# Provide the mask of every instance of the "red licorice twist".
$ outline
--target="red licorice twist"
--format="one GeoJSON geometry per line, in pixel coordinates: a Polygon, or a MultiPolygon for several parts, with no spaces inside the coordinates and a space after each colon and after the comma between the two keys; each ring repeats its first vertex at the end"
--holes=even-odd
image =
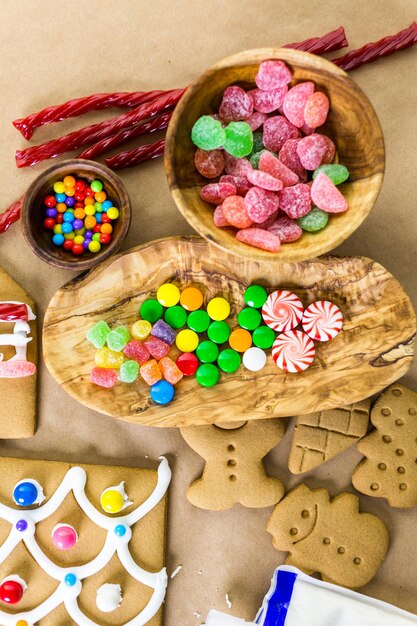
{"type": "Polygon", "coordinates": [[[281,47],[296,49],[320,55],[348,46],[348,43],[344,29],[341,25],[340,27],[320,37],[308,39],[303,42],[288,44],[281,47]]]}
{"type": "Polygon", "coordinates": [[[133,166],[148,160],[162,156],[164,152],[165,140],[163,139],[150,144],[145,144],[129,151],[120,152],[112,157],[105,159],[105,164],[112,169],[120,169],[133,166]]]}
{"type": "Polygon", "coordinates": [[[10,226],[14,223],[19,220],[22,206],[24,195],[16,201],[5,210],[0,216],[0,233],[6,232],[10,226]]]}

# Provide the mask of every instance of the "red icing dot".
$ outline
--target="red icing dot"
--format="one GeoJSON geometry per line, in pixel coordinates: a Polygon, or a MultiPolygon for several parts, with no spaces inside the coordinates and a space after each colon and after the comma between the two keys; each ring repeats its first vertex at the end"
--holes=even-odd
{"type": "Polygon", "coordinates": [[[283,188],[279,193],[279,201],[280,207],[287,215],[289,217],[293,219],[297,219],[307,214],[311,209],[310,186],[301,183],[290,187],[283,188]]]}
{"type": "Polygon", "coordinates": [[[258,228],[245,228],[247,229],[239,230],[236,234],[236,239],[241,242],[262,249],[273,252],[277,252],[280,247],[280,239],[275,235],[269,231],[258,228]]]}
{"type": "Polygon", "coordinates": [[[24,591],[23,586],[19,582],[12,580],[5,580],[0,586],[0,600],[5,603],[13,605],[18,603],[22,598],[24,591]]]}

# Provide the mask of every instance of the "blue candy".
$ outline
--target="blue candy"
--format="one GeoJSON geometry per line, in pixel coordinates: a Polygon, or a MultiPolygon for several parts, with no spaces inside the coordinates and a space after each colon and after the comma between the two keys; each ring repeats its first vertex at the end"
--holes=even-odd
{"type": "Polygon", "coordinates": [[[57,233],[55,234],[54,234],[52,239],[53,243],[57,246],[62,246],[64,242],[65,239],[63,234],[57,233]]]}
{"type": "Polygon", "coordinates": [[[21,482],[15,486],[13,493],[13,498],[16,504],[23,506],[29,506],[35,503],[38,498],[38,489],[33,482],[29,480],[21,482]]]}
{"type": "Polygon", "coordinates": [[[59,194],[55,194],[55,196],[57,203],[64,203],[67,197],[65,193],[57,193],[59,194]]]}
{"type": "Polygon", "coordinates": [[[172,384],[165,380],[161,380],[151,386],[150,390],[150,394],[153,401],[158,404],[163,405],[167,404],[173,400],[174,394],[174,388],[172,384]]]}

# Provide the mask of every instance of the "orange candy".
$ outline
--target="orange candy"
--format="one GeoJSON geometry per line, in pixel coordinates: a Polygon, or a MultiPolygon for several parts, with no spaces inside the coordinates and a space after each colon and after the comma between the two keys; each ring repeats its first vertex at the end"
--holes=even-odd
{"type": "Polygon", "coordinates": [[[85,205],[94,205],[95,201],[93,197],[87,196],[84,200],[85,205]]]}
{"type": "Polygon", "coordinates": [[[85,228],[88,229],[93,229],[97,222],[96,223],[96,218],[93,216],[88,215],[85,217],[84,224],[85,228]]]}
{"type": "Polygon", "coordinates": [[[66,204],[64,203],[57,203],[55,209],[60,213],[64,213],[68,208],[66,204]]]}
{"type": "MultiPolygon", "coordinates": [[[[64,177],[63,182],[65,186],[71,188],[75,186],[76,181],[74,177],[70,175],[68,175],[64,177]]],[[[67,193],[66,191],[65,193],[67,193]]]]}
{"type": "Polygon", "coordinates": [[[235,195],[233,195],[226,198],[221,205],[223,214],[228,223],[240,229],[249,227],[252,223],[252,219],[248,216],[243,197],[235,195]]]}
{"type": "Polygon", "coordinates": [[[103,223],[101,227],[101,233],[106,234],[111,234],[113,230],[113,228],[111,224],[109,223],[103,223]]]}
{"type": "Polygon", "coordinates": [[[180,303],[185,310],[189,311],[194,311],[200,308],[203,303],[203,294],[198,288],[194,287],[188,287],[182,291],[180,297],[180,303]]]}
{"type": "Polygon", "coordinates": [[[173,385],[180,381],[183,377],[183,373],[178,367],[174,361],[170,357],[166,356],[159,361],[159,367],[165,379],[166,380],[173,385]]]}
{"type": "Polygon", "coordinates": [[[85,213],[84,209],[78,208],[74,210],[74,217],[77,219],[84,219],[85,215],[85,213]]]}
{"type": "Polygon", "coordinates": [[[162,379],[162,374],[160,369],[156,360],[152,359],[145,363],[141,366],[139,372],[144,381],[150,386],[151,386],[157,382],[162,379]]]}
{"type": "Polygon", "coordinates": [[[94,195],[95,201],[101,203],[105,201],[107,197],[106,193],[103,191],[99,191],[101,192],[96,192],[94,195]]]}
{"type": "Polygon", "coordinates": [[[229,343],[230,347],[238,352],[242,353],[251,347],[252,343],[252,337],[250,332],[242,328],[238,328],[233,330],[229,338],[229,343]]]}

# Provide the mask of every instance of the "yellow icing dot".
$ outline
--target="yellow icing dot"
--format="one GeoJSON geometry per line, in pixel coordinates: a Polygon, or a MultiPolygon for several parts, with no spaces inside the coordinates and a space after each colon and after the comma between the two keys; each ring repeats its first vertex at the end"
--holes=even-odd
{"type": "Polygon", "coordinates": [[[102,507],[106,512],[111,513],[117,513],[121,511],[124,505],[125,501],[122,494],[118,491],[114,489],[105,490],[101,496],[100,502],[102,507]]]}

